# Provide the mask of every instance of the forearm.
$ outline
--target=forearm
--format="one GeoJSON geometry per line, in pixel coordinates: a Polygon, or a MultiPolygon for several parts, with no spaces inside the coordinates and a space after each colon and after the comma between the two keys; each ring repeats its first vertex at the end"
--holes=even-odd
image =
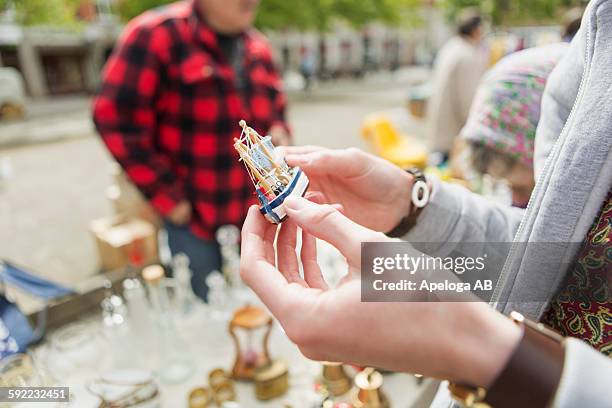
{"type": "Polygon", "coordinates": [[[523,216],[524,210],[494,203],[481,196],[475,194],[460,186],[443,182],[434,177],[428,177],[432,184],[432,193],[430,201],[420,214],[415,225],[402,239],[418,245],[419,242],[440,243],[440,247],[445,246],[448,251],[448,243],[473,242],[485,243],[494,242],[511,242],[523,216]]]}
{"type": "Polygon", "coordinates": [[[448,357],[444,366],[447,372],[440,377],[465,384],[469,384],[487,388],[491,385],[505,366],[520,340],[522,330],[508,318],[495,311],[484,303],[474,302],[455,303],[452,307],[447,309],[448,313],[447,319],[449,328],[443,348],[448,357]]]}

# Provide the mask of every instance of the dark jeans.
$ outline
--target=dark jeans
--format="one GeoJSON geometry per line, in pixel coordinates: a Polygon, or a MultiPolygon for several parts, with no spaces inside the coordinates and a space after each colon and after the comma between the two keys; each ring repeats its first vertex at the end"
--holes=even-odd
{"type": "Polygon", "coordinates": [[[222,261],[219,244],[213,240],[204,240],[194,235],[190,230],[188,226],[177,226],[165,221],[165,227],[168,237],[168,245],[173,256],[178,253],[184,253],[189,257],[190,263],[190,268],[193,273],[191,282],[193,290],[197,296],[205,301],[207,300],[208,288],[206,284],[206,277],[214,270],[221,271],[222,261]]]}

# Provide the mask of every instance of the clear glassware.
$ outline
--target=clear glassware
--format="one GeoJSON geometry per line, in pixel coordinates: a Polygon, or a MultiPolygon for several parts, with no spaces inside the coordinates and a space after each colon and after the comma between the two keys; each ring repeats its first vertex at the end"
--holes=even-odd
{"type": "Polygon", "coordinates": [[[227,283],[222,274],[218,271],[212,271],[206,278],[206,283],[209,289],[208,298],[208,304],[210,313],[210,317],[214,320],[228,320],[231,315],[229,308],[227,283]]]}
{"type": "Polygon", "coordinates": [[[133,367],[151,370],[154,369],[154,362],[157,351],[156,342],[152,339],[156,338],[157,332],[151,311],[150,303],[148,302],[146,291],[139,279],[133,278],[124,279],[123,286],[123,295],[126,301],[127,307],[127,323],[129,330],[129,337],[125,344],[130,356],[130,362],[129,367],[133,367]]]}
{"type": "Polygon", "coordinates": [[[61,384],[68,384],[90,380],[94,378],[111,366],[112,362],[111,356],[113,351],[98,323],[90,322],[80,322],[62,328],[53,333],[50,338],[46,364],[51,375],[61,384]]]}
{"type": "Polygon", "coordinates": [[[189,347],[183,340],[180,333],[177,329],[174,320],[173,312],[167,289],[165,282],[165,276],[163,268],[159,265],[152,265],[145,268],[142,275],[146,283],[150,301],[154,315],[154,320],[158,330],[158,344],[159,362],[156,371],[161,382],[168,383],[179,383],[191,376],[195,368],[191,358],[188,354],[189,347]]]}
{"type": "Polygon", "coordinates": [[[177,253],[172,259],[173,280],[175,284],[175,301],[181,314],[186,315],[192,312],[195,307],[197,302],[197,298],[192,288],[191,281],[193,273],[190,269],[190,261],[187,255],[183,253],[177,253]]]}
{"type": "Polygon", "coordinates": [[[234,288],[239,288],[244,286],[240,277],[239,269],[240,259],[239,249],[240,231],[235,225],[222,225],[217,231],[215,237],[220,246],[220,249],[222,257],[222,271],[230,284],[234,288]]]}
{"type": "Polygon", "coordinates": [[[106,279],[104,283],[105,291],[105,296],[101,303],[103,321],[103,325],[106,327],[121,326],[125,324],[127,313],[127,308],[122,297],[112,291],[112,282],[106,279]]]}
{"type": "Polygon", "coordinates": [[[140,370],[124,370],[113,370],[103,374],[100,378],[92,382],[87,385],[87,391],[100,399],[99,407],[127,408],[129,407],[148,408],[160,407],[160,399],[159,388],[151,372],[140,370]]]}
{"type": "Polygon", "coordinates": [[[140,281],[134,278],[130,278],[123,281],[123,294],[126,300],[128,313],[127,314],[130,326],[136,333],[141,335],[150,332],[151,320],[149,310],[149,305],[147,301],[146,292],[140,281]],[[141,328],[144,330],[137,330],[141,328]]]}

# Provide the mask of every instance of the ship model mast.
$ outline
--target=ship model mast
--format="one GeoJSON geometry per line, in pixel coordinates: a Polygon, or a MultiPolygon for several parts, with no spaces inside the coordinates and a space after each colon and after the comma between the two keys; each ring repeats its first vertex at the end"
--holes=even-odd
{"type": "Polygon", "coordinates": [[[299,167],[289,167],[285,161],[278,153],[272,143],[270,135],[262,137],[242,119],[239,123],[242,129],[240,137],[234,139],[234,147],[239,154],[254,185],[260,206],[260,211],[271,223],[279,224],[286,218],[287,214],[283,205],[285,199],[290,196],[303,196],[308,188],[309,182],[308,178],[299,167]]]}
{"type": "Polygon", "coordinates": [[[234,139],[234,146],[240,155],[240,159],[244,164],[255,186],[268,200],[272,200],[280,194],[290,181],[291,177],[290,168],[285,164],[284,160],[280,161],[277,157],[269,136],[263,137],[250,127],[248,127],[245,121],[241,120],[239,123],[242,128],[242,132],[240,138],[234,139]]]}

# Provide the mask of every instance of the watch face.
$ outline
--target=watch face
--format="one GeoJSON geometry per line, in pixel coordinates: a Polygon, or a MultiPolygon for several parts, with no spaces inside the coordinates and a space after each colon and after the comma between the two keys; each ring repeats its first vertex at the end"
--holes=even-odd
{"type": "Polygon", "coordinates": [[[411,199],[414,206],[418,208],[422,208],[428,203],[430,195],[429,190],[427,185],[424,181],[420,180],[416,180],[413,186],[411,199]]]}

